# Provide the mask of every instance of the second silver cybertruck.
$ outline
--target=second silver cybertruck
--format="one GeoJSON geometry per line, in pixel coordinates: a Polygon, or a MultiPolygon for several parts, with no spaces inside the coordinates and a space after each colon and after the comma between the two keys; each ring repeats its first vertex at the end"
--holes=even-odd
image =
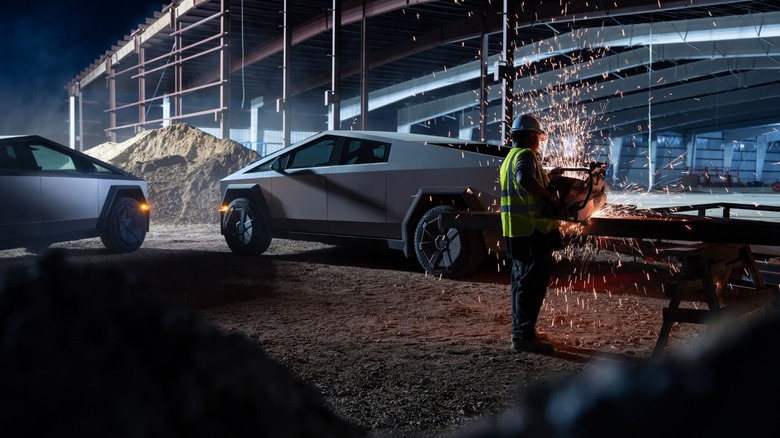
{"type": "Polygon", "coordinates": [[[476,269],[487,253],[502,250],[500,229],[450,228],[441,230],[438,220],[442,213],[499,211],[499,194],[498,167],[509,149],[483,143],[415,134],[371,131],[325,131],[296,144],[268,155],[221,180],[222,205],[221,214],[221,232],[232,252],[248,255],[264,253],[274,237],[340,244],[370,244],[402,251],[408,257],[416,257],[428,273],[452,278],[464,275],[476,269]]]}

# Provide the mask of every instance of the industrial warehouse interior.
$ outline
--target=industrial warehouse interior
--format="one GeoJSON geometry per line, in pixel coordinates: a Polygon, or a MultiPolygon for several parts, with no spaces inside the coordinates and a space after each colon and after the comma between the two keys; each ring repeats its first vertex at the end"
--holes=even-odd
{"type": "MultiPolygon", "coordinates": [[[[160,3],[153,14],[80,70],[62,91],[68,102],[67,146],[147,181],[148,226],[142,246],[133,252],[111,253],[97,237],[0,250],[0,364],[6,409],[0,424],[12,436],[98,435],[141,436],[569,437],[574,436],[775,436],[770,399],[780,389],[777,304],[780,275],[780,71],[780,2],[707,0],[586,2],[485,0],[186,0],[160,3]],[[305,240],[286,228],[259,254],[241,254],[227,237],[231,193],[263,192],[261,215],[239,226],[266,221],[281,230],[282,220],[262,217],[282,203],[281,178],[302,177],[293,201],[316,210],[320,176],[327,188],[372,210],[365,193],[379,186],[388,200],[405,178],[392,179],[400,138],[420,141],[419,155],[404,163],[411,175],[437,171],[420,164],[430,148],[445,171],[467,174],[470,170],[450,164],[444,150],[464,159],[475,153],[480,166],[497,171],[509,147],[511,122],[521,114],[536,114],[548,131],[543,154],[550,166],[591,170],[588,197],[600,195],[607,201],[585,217],[560,221],[566,247],[558,252],[537,327],[556,347],[550,356],[510,350],[510,263],[488,227],[478,229],[487,253],[475,270],[458,277],[432,274],[418,263],[422,223],[416,202],[442,202],[447,179],[420,187],[408,211],[380,211],[388,225],[400,220],[404,232],[358,245],[313,227],[305,240]],[[381,163],[364,164],[384,181],[344,188],[335,183],[340,162],[303,169],[273,167],[326,131],[346,144],[366,136],[390,149],[381,163]],[[243,172],[276,178],[271,182],[230,182],[243,172]],[[410,255],[393,246],[412,239],[410,255]]],[[[455,216],[490,216],[499,206],[487,203],[483,212],[453,200],[455,216]]],[[[439,223],[441,236],[470,235],[468,229],[439,223]]],[[[463,189],[465,200],[489,197],[475,185],[463,189]]],[[[0,181],[21,175],[0,165],[0,181]]]]}
{"type": "Polygon", "coordinates": [[[542,115],[568,154],[595,154],[615,168],[610,177],[616,184],[671,185],[683,175],[730,184],[767,184],[780,180],[776,131],[777,67],[775,42],[780,5],[771,1],[598,2],[593,4],[551,2],[365,1],[219,1],[171,3],[88,65],[69,83],[71,144],[83,150],[110,139],[124,140],[143,130],[183,121],[222,138],[230,138],[264,154],[325,129],[364,129],[422,133],[505,144],[506,127],[513,115],[532,112],[542,115]]]}

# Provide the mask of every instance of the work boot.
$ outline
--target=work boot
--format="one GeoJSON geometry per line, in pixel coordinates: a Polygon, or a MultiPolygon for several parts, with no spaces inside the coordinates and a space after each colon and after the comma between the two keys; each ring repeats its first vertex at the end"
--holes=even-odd
{"type": "Polygon", "coordinates": [[[530,339],[512,339],[511,348],[516,351],[522,351],[543,354],[550,354],[554,352],[554,348],[552,344],[541,340],[537,338],[530,339]]]}

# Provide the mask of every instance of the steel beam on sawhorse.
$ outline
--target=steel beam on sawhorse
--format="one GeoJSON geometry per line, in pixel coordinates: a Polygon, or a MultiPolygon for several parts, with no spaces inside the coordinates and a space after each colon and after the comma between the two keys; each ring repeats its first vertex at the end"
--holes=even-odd
{"type": "Polygon", "coordinates": [[[777,287],[766,285],[758,269],[749,245],[731,244],[697,243],[662,249],[664,256],[678,260],[680,265],[679,273],[674,280],[669,293],[670,299],[669,306],[663,309],[663,323],[653,353],[655,359],[663,354],[673,323],[709,324],[724,312],[732,312],[740,314],[758,307],[766,307],[768,303],[767,297],[777,298],[777,287]],[[725,304],[724,299],[728,294],[732,273],[738,270],[748,273],[753,285],[745,288],[752,296],[748,302],[725,304]],[[693,294],[704,297],[708,309],[684,308],[680,307],[684,297],[693,294]]]}

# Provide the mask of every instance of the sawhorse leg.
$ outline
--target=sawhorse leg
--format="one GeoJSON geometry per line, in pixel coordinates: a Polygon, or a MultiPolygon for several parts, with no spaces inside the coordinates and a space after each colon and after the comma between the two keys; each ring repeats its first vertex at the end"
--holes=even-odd
{"type": "Polygon", "coordinates": [[[672,289],[669,306],[663,309],[663,323],[653,353],[653,359],[661,356],[668,340],[674,322],[702,324],[710,323],[713,317],[719,316],[721,312],[729,311],[739,314],[752,306],[725,306],[721,300],[724,295],[724,289],[729,282],[733,270],[745,270],[751,278],[756,299],[770,292],[776,297],[778,293],[776,287],[767,287],[757,267],[749,245],[724,244],[704,244],[685,248],[677,248],[673,251],[679,256],[682,263],[678,280],[672,289]],[[708,309],[680,309],[683,293],[700,282],[699,292],[703,293],[708,309]]]}
{"type": "Polygon", "coordinates": [[[663,353],[674,322],[694,323],[698,324],[705,323],[707,318],[711,316],[713,311],[717,311],[721,308],[716,284],[713,278],[711,267],[713,262],[709,258],[696,256],[685,259],[681,271],[681,276],[672,291],[669,306],[663,309],[663,323],[653,353],[653,358],[659,358],[663,353]],[[682,299],[682,295],[688,282],[701,280],[702,287],[709,310],[699,309],[679,309],[682,299]]]}

